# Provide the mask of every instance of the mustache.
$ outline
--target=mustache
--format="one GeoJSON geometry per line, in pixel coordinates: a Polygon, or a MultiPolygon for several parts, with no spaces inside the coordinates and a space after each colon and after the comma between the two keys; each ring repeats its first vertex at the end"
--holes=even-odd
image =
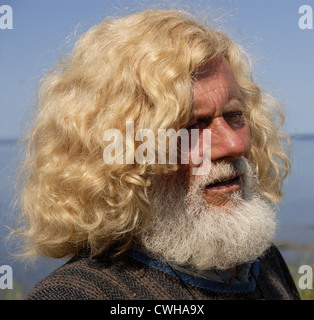
{"type": "Polygon", "coordinates": [[[248,160],[242,156],[241,158],[230,161],[223,160],[211,165],[211,168],[208,174],[201,176],[197,183],[199,188],[204,188],[207,186],[215,184],[226,181],[232,180],[240,176],[244,177],[246,174],[250,166],[248,160]]]}

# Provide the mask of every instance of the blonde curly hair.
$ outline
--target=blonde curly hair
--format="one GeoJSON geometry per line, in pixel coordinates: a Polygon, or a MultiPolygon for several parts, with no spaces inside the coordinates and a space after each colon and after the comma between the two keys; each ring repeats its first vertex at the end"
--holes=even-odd
{"type": "Polygon", "coordinates": [[[283,116],[275,101],[261,91],[259,86],[252,81],[250,61],[243,48],[229,39],[226,35],[200,23],[189,13],[169,10],[150,10],[120,18],[107,20],[92,28],[82,35],[69,55],[60,61],[56,67],[42,79],[37,99],[37,113],[33,127],[23,141],[26,147],[24,161],[20,169],[20,183],[19,204],[21,211],[22,224],[15,232],[25,240],[24,257],[39,254],[54,257],[62,257],[75,254],[83,248],[89,248],[92,255],[99,253],[113,243],[121,243],[120,252],[131,246],[137,234],[141,232],[150,219],[150,203],[146,193],[150,183],[149,177],[153,174],[164,174],[177,169],[177,165],[117,164],[106,165],[102,156],[107,142],[103,141],[103,134],[107,129],[116,128],[125,134],[125,120],[134,121],[135,130],[148,127],[157,135],[158,128],[173,128],[177,130],[187,124],[192,109],[193,93],[193,80],[199,69],[212,59],[222,55],[228,60],[243,96],[246,117],[250,126],[252,145],[250,159],[256,167],[262,192],[270,201],[277,203],[281,197],[282,183],[291,167],[284,143],[286,137],[282,131],[283,116]]]}

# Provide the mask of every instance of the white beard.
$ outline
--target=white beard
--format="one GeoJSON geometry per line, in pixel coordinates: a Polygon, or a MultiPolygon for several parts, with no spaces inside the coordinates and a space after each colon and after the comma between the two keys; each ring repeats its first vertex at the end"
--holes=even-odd
{"type": "Polygon", "coordinates": [[[139,240],[144,247],[157,258],[163,261],[182,265],[187,264],[200,270],[213,269],[227,269],[248,262],[252,262],[262,255],[270,246],[274,238],[276,227],[276,218],[275,213],[271,206],[260,194],[257,190],[257,180],[250,165],[246,159],[242,158],[234,162],[222,162],[211,169],[209,176],[201,176],[187,191],[185,185],[185,178],[177,174],[159,179],[155,178],[149,193],[153,209],[152,219],[148,229],[144,232],[139,240]],[[236,172],[241,172],[244,183],[243,191],[233,193],[229,198],[228,206],[216,206],[208,204],[204,197],[204,186],[218,177],[224,177],[236,172]]]}

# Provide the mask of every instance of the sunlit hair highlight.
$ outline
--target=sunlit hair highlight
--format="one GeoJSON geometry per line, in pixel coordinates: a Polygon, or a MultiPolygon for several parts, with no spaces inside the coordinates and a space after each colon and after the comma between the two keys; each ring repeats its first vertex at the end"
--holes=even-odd
{"type": "Polygon", "coordinates": [[[291,168],[282,140],[281,122],[274,122],[274,116],[282,120],[282,115],[274,102],[266,96],[252,80],[249,61],[244,50],[225,35],[199,23],[188,13],[175,11],[157,10],[143,12],[117,19],[107,20],[92,28],[81,36],[70,55],[60,61],[57,66],[42,79],[37,100],[37,113],[34,124],[28,135],[24,137],[25,145],[25,158],[20,170],[19,182],[21,187],[19,198],[21,213],[21,226],[16,231],[25,241],[24,257],[39,254],[56,257],[76,254],[81,248],[89,248],[93,256],[114,243],[121,243],[119,253],[131,246],[136,235],[142,231],[150,220],[150,204],[147,193],[150,183],[150,177],[156,174],[166,174],[177,169],[177,165],[136,165],[107,165],[101,157],[106,144],[102,138],[106,129],[117,128],[125,135],[125,121],[134,121],[135,131],[141,128],[150,128],[156,135],[159,128],[173,128],[178,130],[188,122],[193,104],[193,82],[199,69],[212,59],[223,56],[228,60],[241,90],[252,137],[252,150],[250,159],[257,169],[261,191],[270,201],[278,202],[281,196],[281,183],[291,168]]]}

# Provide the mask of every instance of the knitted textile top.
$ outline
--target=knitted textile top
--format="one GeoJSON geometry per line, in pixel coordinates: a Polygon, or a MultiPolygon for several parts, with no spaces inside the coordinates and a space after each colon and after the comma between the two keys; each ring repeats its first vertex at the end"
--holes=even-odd
{"type": "Polygon", "coordinates": [[[54,271],[34,287],[24,299],[29,300],[151,300],[184,300],[188,299],[207,300],[223,299],[228,300],[252,300],[260,299],[283,300],[296,300],[300,299],[298,292],[287,266],[277,248],[273,245],[264,256],[255,262],[249,276],[249,283],[244,286],[240,284],[222,284],[218,285],[205,279],[198,279],[174,270],[159,262],[128,254],[123,254],[116,260],[109,260],[105,253],[92,257],[81,255],[76,256],[64,265],[54,271]]]}

